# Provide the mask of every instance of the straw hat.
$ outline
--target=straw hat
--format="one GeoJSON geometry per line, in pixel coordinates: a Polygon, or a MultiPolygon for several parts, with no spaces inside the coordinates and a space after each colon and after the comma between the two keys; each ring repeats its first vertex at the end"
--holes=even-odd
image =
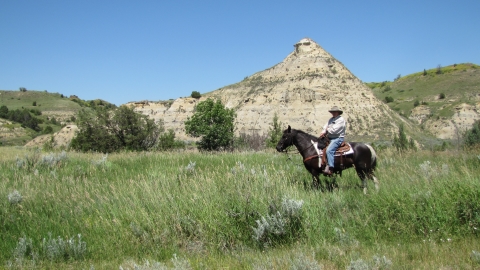
{"type": "Polygon", "coordinates": [[[338,113],[343,114],[343,110],[341,110],[338,106],[334,106],[328,111],[331,112],[340,112],[338,113]]]}

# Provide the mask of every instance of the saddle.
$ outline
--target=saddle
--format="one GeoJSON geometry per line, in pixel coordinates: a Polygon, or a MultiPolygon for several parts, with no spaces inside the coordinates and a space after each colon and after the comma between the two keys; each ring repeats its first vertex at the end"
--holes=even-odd
{"type": "MultiPolygon", "coordinates": [[[[312,159],[319,158],[319,168],[321,168],[323,164],[327,164],[326,155],[326,150],[328,146],[328,143],[320,152],[317,147],[317,143],[313,141],[312,140],[312,144],[313,144],[318,155],[311,156],[304,159],[304,163],[305,162],[312,159]]],[[[350,144],[348,143],[342,142],[342,144],[337,149],[335,153],[335,156],[340,156],[340,166],[343,167],[343,158],[346,153],[350,154],[352,153],[350,144]]]]}
{"type": "MultiPolygon", "coordinates": [[[[340,156],[341,166],[343,167],[343,157],[345,153],[351,150],[351,148],[350,144],[343,142],[342,142],[340,146],[337,149],[334,156],[340,156]]],[[[322,157],[321,164],[325,164],[327,163],[326,158],[326,152],[328,145],[322,151],[322,157]]]]}

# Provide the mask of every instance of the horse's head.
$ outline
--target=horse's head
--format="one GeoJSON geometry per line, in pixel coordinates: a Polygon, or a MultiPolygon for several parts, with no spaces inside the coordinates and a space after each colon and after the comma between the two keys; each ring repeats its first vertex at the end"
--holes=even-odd
{"type": "Polygon", "coordinates": [[[288,147],[292,145],[293,145],[293,137],[294,135],[290,126],[287,126],[289,127],[285,130],[284,130],[283,134],[276,147],[276,149],[278,152],[282,152],[283,151],[288,147]]]}

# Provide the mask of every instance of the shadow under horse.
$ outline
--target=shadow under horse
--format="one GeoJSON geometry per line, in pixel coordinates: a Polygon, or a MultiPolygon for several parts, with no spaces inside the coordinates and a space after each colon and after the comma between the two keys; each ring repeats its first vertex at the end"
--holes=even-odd
{"type": "MultiPolygon", "coordinates": [[[[312,176],[312,187],[319,188],[324,192],[324,188],[318,176],[323,173],[326,163],[321,161],[326,159],[324,150],[328,145],[329,141],[327,136],[320,138],[299,130],[295,130],[289,126],[284,132],[276,147],[277,151],[281,152],[285,152],[288,147],[294,145],[302,156],[305,168],[309,171],[312,176]]],[[[367,191],[367,179],[373,180],[377,191],[379,188],[379,184],[374,174],[376,166],[376,152],[370,145],[359,142],[348,142],[352,150],[345,153],[337,152],[335,155],[335,165],[332,175],[341,175],[343,170],[354,167],[361,180],[364,193],[367,191]]],[[[336,186],[335,181],[326,181],[326,186],[327,190],[332,191],[336,186]]]]}

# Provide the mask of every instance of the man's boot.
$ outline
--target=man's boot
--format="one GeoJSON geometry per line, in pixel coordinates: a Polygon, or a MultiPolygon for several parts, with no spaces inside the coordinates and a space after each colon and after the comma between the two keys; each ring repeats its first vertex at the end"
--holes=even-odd
{"type": "Polygon", "coordinates": [[[327,164],[323,172],[323,173],[327,175],[331,175],[332,173],[330,170],[329,165],[327,164]]]}

